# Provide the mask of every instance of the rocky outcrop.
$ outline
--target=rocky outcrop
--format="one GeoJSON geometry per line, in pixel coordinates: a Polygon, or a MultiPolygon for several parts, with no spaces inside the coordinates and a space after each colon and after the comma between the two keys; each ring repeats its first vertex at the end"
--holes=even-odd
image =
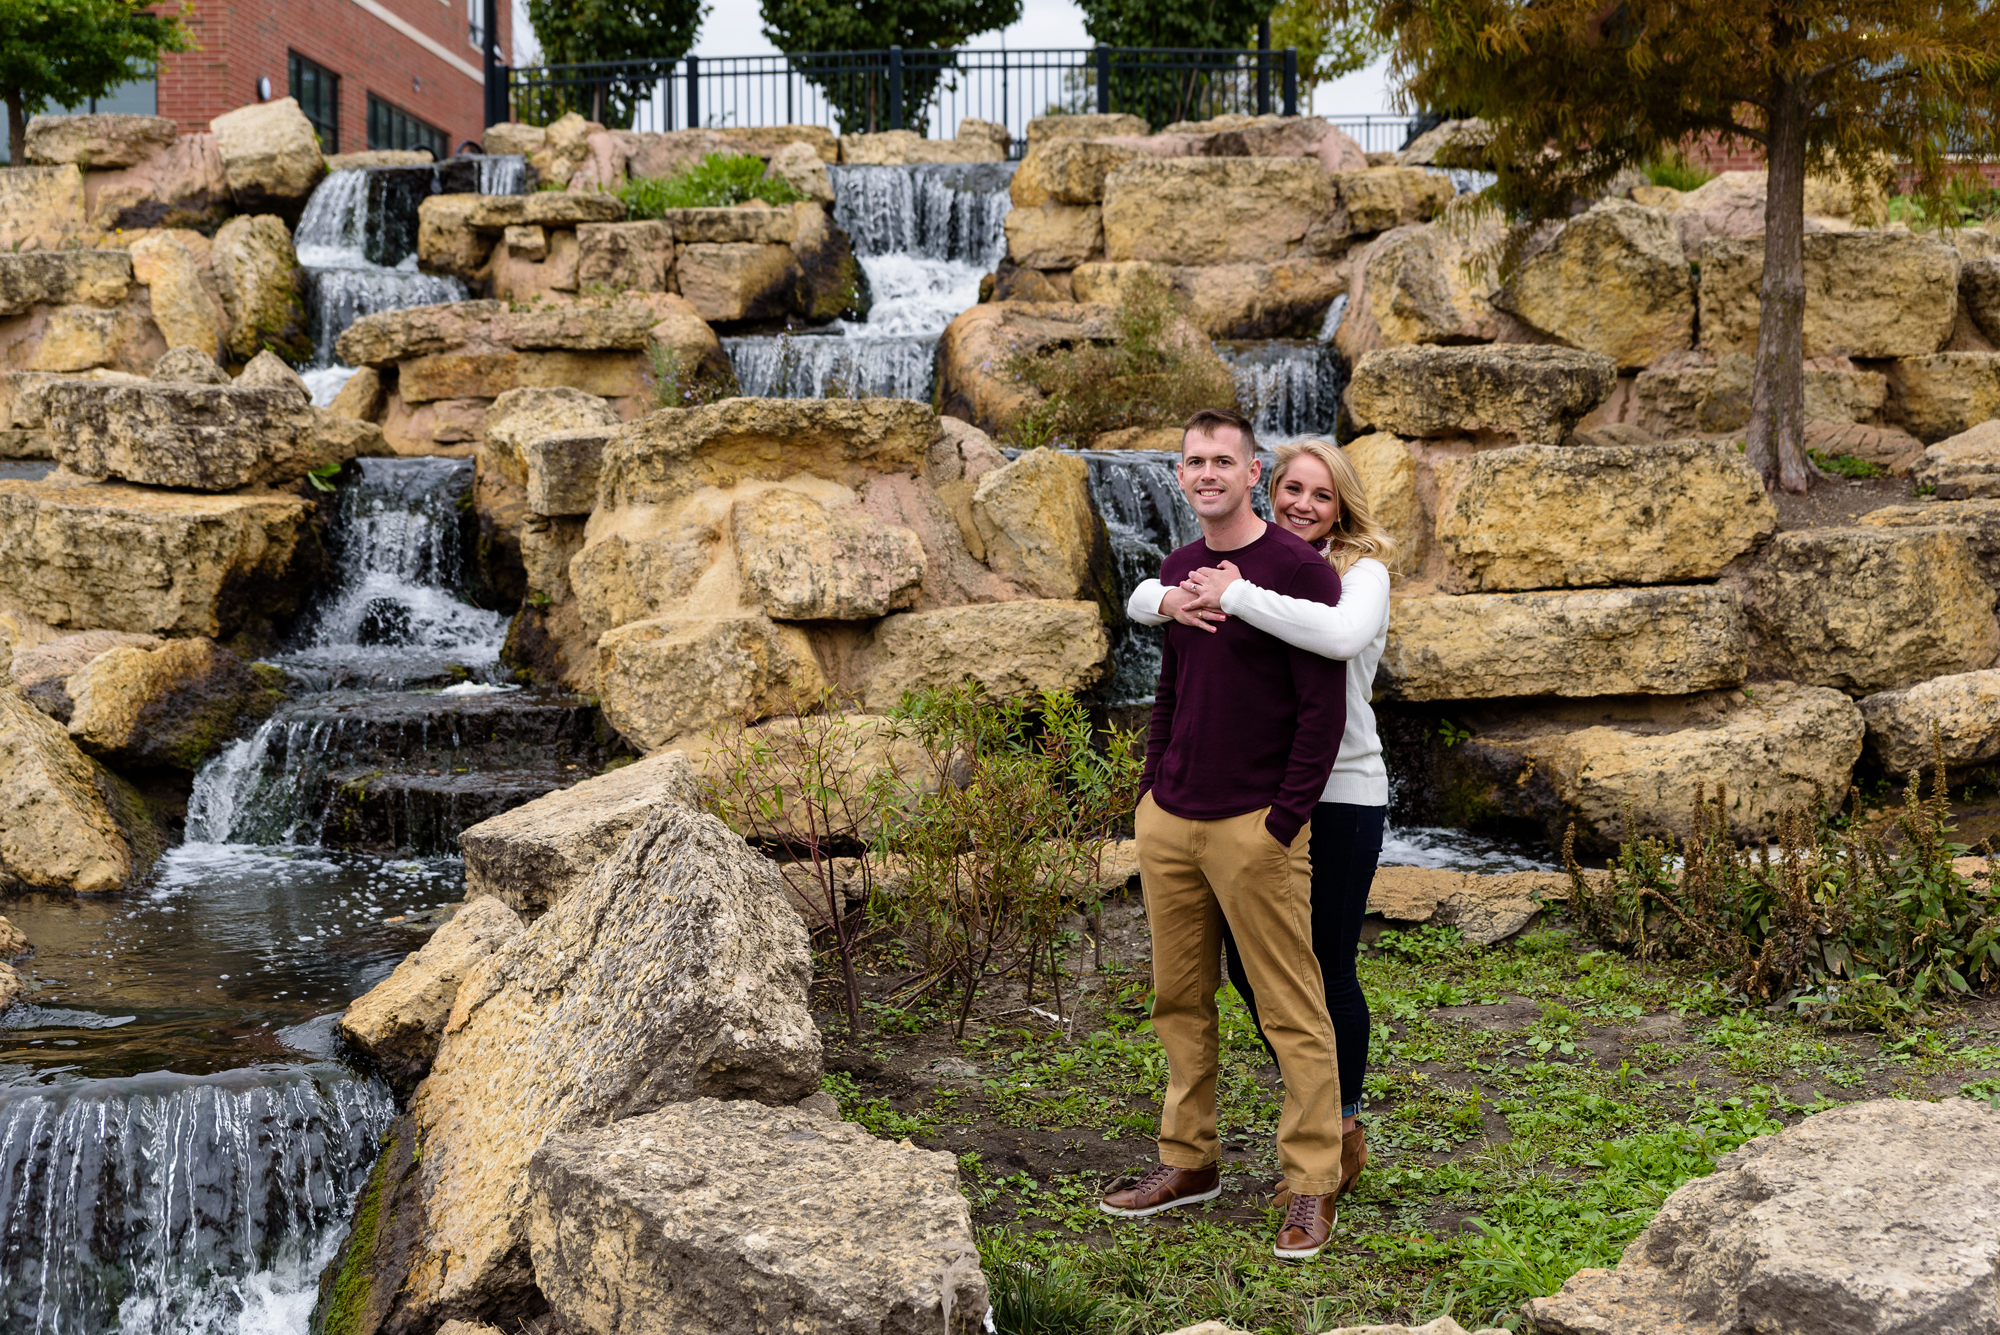
{"type": "Polygon", "coordinates": [[[286,694],[283,671],[268,665],[248,663],[204,636],[168,640],[153,646],[117,646],[96,656],[67,679],[66,690],[73,704],[67,726],[71,737],[88,753],[118,767],[169,767],[192,772],[219,747],[270,713],[286,694]]]}
{"type": "Polygon", "coordinates": [[[1584,697],[1629,694],[1683,695],[1741,683],[1745,679],[1748,649],[1743,611],[1735,590],[1708,586],[1591,591],[1408,597],[1396,600],[1378,684],[1385,698],[1404,700],[1467,700],[1546,695],[1584,697]]]}
{"type": "Polygon", "coordinates": [[[180,135],[178,123],[170,118],[140,115],[103,114],[32,115],[27,122],[25,145],[28,162],[46,165],[73,164],[87,170],[102,170],[134,166],[172,147],[180,135]]]}
{"type": "Polygon", "coordinates": [[[1170,266],[1141,261],[1081,263],[1071,276],[1071,291],[1078,302],[1120,306],[1141,274],[1161,282],[1184,303],[1187,318],[1210,337],[1241,339],[1318,336],[1329,304],[1348,287],[1347,271],[1341,262],[1309,257],[1276,261],[1200,266],[1170,266]]]}
{"type": "Polygon", "coordinates": [[[784,620],[870,620],[913,605],[924,576],[924,553],[917,535],[905,528],[882,524],[856,506],[826,506],[801,492],[773,489],[736,503],[731,510],[731,532],[745,595],[771,617],[784,620]]]}
{"type": "Polygon", "coordinates": [[[262,349],[273,348],[303,364],[314,353],[300,292],[300,271],[290,232],[281,218],[268,214],[230,218],[215,235],[213,258],[216,280],[229,319],[228,351],[239,360],[250,360],[262,349]]]}
{"type": "Polygon", "coordinates": [[[1960,500],[1970,498],[2000,498],[2000,421],[1982,421],[1977,425],[1925,449],[1915,473],[1917,483],[1932,485],[1939,500],[1960,500]]]}
{"type": "Polygon", "coordinates": [[[742,1331],[775,1319],[794,1330],[864,1330],[885,1335],[971,1335],[984,1329],[989,1301],[954,1155],[876,1139],[859,1126],[796,1109],[701,1099],[590,1131],[550,1137],[531,1162],[529,1235],[537,1284],[566,1329],[591,1335],[634,1335],[647,1327],[701,1335],[742,1331]],[[810,1201],[810,1207],[772,1213],[773,1200],[810,1201]]]}
{"type": "Polygon", "coordinates": [[[1303,254],[1332,254],[1335,237],[1326,234],[1325,222],[1334,202],[1332,181],[1318,162],[1297,158],[1138,158],[1119,167],[1105,177],[1103,215],[1106,260],[1149,260],[1174,266],[1280,260],[1303,254]]]}
{"type": "Polygon", "coordinates": [[[1952,351],[1903,358],[1890,365],[1889,376],[1892,414],[1909,433],[1927,442],[1958,436],[2000,414],[2000,353],[1977,351],[1952,351]]]}
{"type": "Polygon", "coordinates": [[[112,484],[69,486],[48,482],[0,481],[0,595],[20,610],[55,627],[223,637],[247,629],[269,634],[271,619],[295,613],[316,569],[317,547],[300,541],[313,505],[294,496],[266,492],[202,495],[112,484]]]}
{"type": "Polygon", "coordinates": [[[1992,498],[1886,506],[1863,515],[1855,523],[1862,527],[1898,529],[1947,527],[1963,537],[1986,582],[2000,590],[2000,497],[1992,498]]]}
{"type": "Polygon", "coordinates": [[[649,751],[682,736],[734,721],[754,721],[809,706],[828,685],[804,629],[747,613],[733,615],[666,617],[627,622],[603,633],[596,643],[596,681],[606,720],[634,745],[649,751]]]}
{"type": "Polygon", "coordinates": [[[0,688],[0,880],[14,888],[30,887],[93,894],[118,890],[136,870],[133,851],[110,808],[99,771],[85,758],[62,727],[9,688],[0,688]]]}
{"type": "Polygon", "coordinates": [[[1527,927],[1551,900],[1565,900],[1571,892],[1567,876],[1559,873],[1521,872],[1483,875],[1450,869],[1410,866],[1379,867],[1369,889],[1367,912],[1399,925],[1431,925],[1456,928],[1467,941],[1480,945],[1492,945],[1515,936],[1527,927]]]}
{"type": "MultiPolygon", "coordinates": [[[[1946,241],[1910,232],[1855,231],[1812,234],[1803,238],[1806,297],[1804,339],[1806,356],[1919,357],[1938,352],[1950,337],[1956,313],[1959,266],[1958,252],[1946,241]]],[[[1763,239],[1711,241],[1700,250],[1699,326],[1701,347],[1716,353],[1754,351],[1760,315],[1763,239]]]]}
{"type": "Polygon", "coordinates": [[[1046,138],[1030,145],[1010,179],[1009,192],[1015,210],[1032,210],[1052,203],[1071,205],[1095,205],[1103,203],[1107,174],[1143,155],[1136,146],[1085,138],[1046,138]]]}
{"type": "Polygon", "coordinates": [[[1585,415],[1608,397],[1616,381],[1616,362],[1601,354],[1544,346],[1505,345],[1481,347],[1403,347],[1370,353],[1357,364],[1347,391],[1347,407],[1358,425],[1410,438],[1487,434],[1531,444],[1556,444],[1585,415]]]}
{"type": "Polygon", "coordinates": [[[1861,752],[1864,726],[1860,711],[1840,691],[1763,681],[1746,688],[1658,699],[1608,699],[1507,708],[1472,706],[1457,717],[1470,736],[1421,759],[1400,758],[1414,786],[1429,789],[1439,807],[1431,816],[1474,826],[1533,825],[1557,847],[1574,824],[1580,848],[1593,852],[1613,850],[1624,836],[1628,808],[1641,835],[1694,835],[1695,799],[1725,784],[1730,826],[1741,837],[1773,835],[1787,805],[1839,799],[1861,752]]]}
{"type": "MultiPolygon", "coordinates": [[[[1641,408],[1636,425],[1663,439],[1695,433],[1739,432],[1749,421],[1754,365],[1749,354],[1729,353],[1711,360],[1700,354],[1664,360],[1640,372],[1633,387],[1641,408]]],[[[1832,430],[1838,424],[1871,422],[1881,413],[1888,399],[1888,381],[1882,373],[1862,369],[1846,358],[1815,358],[1804,367],[1804,396],[1808,430],[1832,430]]],[[[1864,454],[1873,461],[1882,447],[1838,448],[1829,452],[1864,454]]]]}
{"type": "Polygon", "coordinates": [[[699,794],[686,758],[677,752],[663,752],[567,788],[560,789],[468,828],[460,837],[468,902],[488,895],[532,921],[582,885],[652,811],[668,805],[698,806],[699,794]]]}
{"type": "Polygon", "coordinates": [[[1418,465],[1409,446],[1397,436],[1378,432],[1356,437],[1342,448],[1359,475],[1374,518],[1398,544],[1391,567],[1400,573],[1421,569],[1434,527],[1422,500],[1418,465]]]}
{"type": "Polygon", "coordinates": [[[843,135],[840,140],[840,159],[843,164],[864,165],[896,165],[965,162],[999,162],[1006,158],[1006,147],[989,135],[976,133],[951,139],[932,139],[911,130],[891,130],[872,133],[843,135]]]}
{"type": "Polygon", "coordinates": [[[1108,559],[1108,540],[1088,494],[1088,466],[1078,457],[1042,447],[981,475],[970,500],[970,510],[989,568],[1019,583],[1039,598],[1071,599],[1092,597],[1108,559]]]}
{"type": "Polygon", "coordinates": [[[173,383],[136,385],[67,381],[49,385],[43,393],[46,427],[59,462],[80,476],[208,492],[236,491],[246,487],[294,481],[322,462],[315,447],[320,444],[308,406],[287,390],[173,383]]]}
{"type": "Polygon", "coordinates": [[[1490,282],[1483,279],[1475,260],[1478,249],[1497,241],[1497,226],[1483,222],[1468,239],[1434,223],[1393,229],[1349,256],[1349,299],[1335,334],[1335,345],[1351,364],[1377,349],[1415,344],[1460,344],[1489,342],[1499,335],[1499,321],[1491,302],[1490,282]]]}
{"type": "Polygon", "coordinates": [[[2000,670],[1982,670],[1933,678],[1908,687],[1864,696],[1858,703],[1867,723],[1867,749],[1872,759],[1889,775],[1899,777],[1913,770],[1929,773],[1935,760],[1934,741],[1940,746],[1948,773],[1956,775],[1986,765],[2000,756],[2000,670]]]}
{"type": "Polygon", "coordinates": [[[80,303],[107,305],[123,300],[135,279],[130,252],[115,250],[67,250],[0,254],[0,316],[22,315],[35,306],[80,303]]]}
{"type": "Polygon", "coordinates": [[[135,280],[147,287],[152,317],[169,347],[194,347],[211,358],[217,356],[222,346],[223,310],[201,281],[200,268],[193,253],[170,233],[159,232],[135,241],[130,251],[135,280]]]}
{"type": "Polygon", "coordinates": [[[1080,691],[1102,676],[1110,645],[1096,603],[1050,600],[979,604],[900,615],[883,620],[866,652],[865,707],[880,711],[897,703],[905,690],[944,688],[971,677],[997,698],[1033,698],[1045,691],[1080,691]]]}
{"type": "Polygon", "coordinates": [[[240,213],[275,212],[295,220],[326,170],[315,130],[292,97],[285,97],[265,103],[247,105],[210,121],[227,184],[240,213]]]}
{"type": "Polygon", "coordinates": [[[1778,514],[1756,473],[1731,446],[1685,441],[1651,446],[1519,446],[1441,462],[1436,469],[1440,496],[1434,537],[1449,562],[1441,585],[1449,592],[1480,592],[1611,585],[1668,584],[1710,579],[1777,527],[1778,514]]]}
{"type": "Polygon", "coordinates": [[[678,801],[659,805],[589,880],[473,969],[459,986],[435,1063],[411,1103],[407,1148],[388,1151],[372,1218],[365,1193],[350,1240],[322,1283],[366,1315],[357,1328],[394,1333],[430,1331],[443,1319],[487,1320],[524,1312],[534,1284],[527,1233],[530,1160],[550,1137],[598,1127],[698,1097],[790,1104],[818,1089],[821,1043],[804,1004],[811,973],[806,932],[786,902],[776,869],[710,816],[678,801]]]}
{"type": "Polygon", "coordinates": [[[172,348],[155,363],[151,379],[164,383],[202,384],[227,386],[232,383],[229,376],[216,361],[214,353],[191,346],[182,345],[172,348]]]}
{"type": "Polygon", "coordinates": [[[500,900],[490,897],[468,897],[468,901],[435,931],[423,947],[400,962],[390,976],[350,1004],[337,1025],[340,1036],[383,1074],[400,1097],[407,1099],[431,1068],[458,990],[472,970],[524,929],[518,916],[500,900]]]}
{"type": "Polygon", "coordinates": [[[1583,1269],[1551,1297],[1531,1299],[1524,1308],[1535,1329],[1550,1335],[1589,1335],[1652,1330],[1711,1335],[1753,1329],[1784,1335],[1812,1332],[1983,1332],[1993,1326],[2000,1223],[1991,1203],[2000,1192],[2000,1114],[1976,1099],[1950,1098],[1937,1103],[1885,1098],[1821,1112],[1782,1132],[1757,1138],[1718,1159],[1714,1173],[1688,1181],[1671,1195],[1613,1270],[1583,1269]]]}
{"type": "Polygon", "coordinates": [[[23,250],[52,250],[76,246],[85,232],[83,173],[75,164],[0,169],[0,253],[17,253],[23,250]]]}
{"type": "Polygon", "coordinates": [[[1857,527],[1784,531],[1769,544],[1748,574],[1746,604],[1753,633],[1753,661],[1761,670],[1813,685],[1836,687],[1857,696],[1907,686],[1931,677],[1990,667],[2000,649],[2000,629],[1994,618],[1995,592],[1985,581],[1963,535],[1949,528],[1857,527]]]}
{"type": "Polygon", "coordinates": [[[1565,223],[1546,246],[1522,262],[1496,304],[1564,345],[1610,356],[1623,368],[1643,367],[1668,353],[1690,347],[1694,332],[1694,299],[1687,260],[1675,229],[1666,213],[1614,198],[1565,223]]]}
{"type": "Polygon", "coordinates": [[[68,679],[99,656],[117,647],[155,648],[164,643],[158,636],[101,629],[54,637],[28,648],[12,650],[12,677],[14,688],[56,721],[67,724],[75,707],[67,687],[68,679]]]}
{"type": "MultiPolygon", "coordinates": [[[[529,449],[545,436],[582,427],[606,432],[620,421],[616,412],[600,397],[567,387],[526,387],[508,390],[496,398],[483,417],[483,441],[476,456],[473,501],[479,519],[481,543],[488,555],[487,567],[509,570],[520,561],[524,522],[528,513],[529,449]]],[[[514,588],[509,592],[518,597],[524,591],[514,588]]]]}

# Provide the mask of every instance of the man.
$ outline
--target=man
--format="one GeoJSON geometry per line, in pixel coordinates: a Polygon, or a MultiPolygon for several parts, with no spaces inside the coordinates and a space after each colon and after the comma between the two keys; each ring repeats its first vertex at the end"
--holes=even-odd
{"type": "MultiPolygon", "coordinates": [[[[1231,617],[1207,632],[1169,623],[1135,821],[1153,956],[1153,1026],[1171,1067],[1158,1144],[1161,1163],[1134,1186],[1105,1196],[1100,1208],[1113,1216],[1138,1217],[1219,1196],[1216,1098],[1220,937],[1225,916],[1241,951],[1286,1088],[1278,1136],[1279,1158],[1294,1195],[1273,1251],[1284,1259],[1317,1255],[1334,1223],[1333,1197],[1341,1178],[1341,1102],[1332,1031],[1310,933],[1310,816],[1334,761],[1345,723],[1344,664],[1294,648],[1231,617]]],[[[1304,541],[1256,517],[1250,500],[1261,474],[1251,425],[1236,413],[1209,410],[1188,420],[1177,478],[1201,525],[1202,539],[1170,554],[1159,578],[1171,587],[1199,568],[1232,560],[1247,580],[1288,596],[1337,604],[1341,582],[1323,556],[1304,541]]]]}

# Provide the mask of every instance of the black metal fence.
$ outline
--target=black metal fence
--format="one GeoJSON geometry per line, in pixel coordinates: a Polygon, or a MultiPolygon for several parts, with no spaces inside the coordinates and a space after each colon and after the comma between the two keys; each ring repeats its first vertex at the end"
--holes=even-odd
{"type": "MultiPolygon", "coordinates": [[[[949,137],[964,118],[976,118],[1007,126],[1018,147],[1029,119],[1058,113],[1125,112],[1143,117],[1152,128],[1233,112],[1298,114],[1299,82],[1296,50],[1186,50],[1097,47],[1093,49],[996,50],[914,49],[811,53],[524,67],[506,72],[512,118],[542,124],[572,110],[614,128],[659,131],[693,127],[819,124],[846,134],[905,128],[932,137],[949,137]]],[[[1399,117],[1347,117],[1384,148],[1398,147],[1408,122],[1399,117]]]]}

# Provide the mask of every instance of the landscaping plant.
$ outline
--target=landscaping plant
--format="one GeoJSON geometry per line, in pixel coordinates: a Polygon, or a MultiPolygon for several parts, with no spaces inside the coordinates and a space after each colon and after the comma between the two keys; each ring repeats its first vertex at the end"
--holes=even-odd
{"type": "Polygon", "coordinates": [[[807,197],[788,181],[778,177],[765,177],[766,162],[755,155],[716,152],[705,155],[700,162],[665,177],[633,177],[616,189],[616,196],[625,204],[627,220],[655,219],[672,209],[730,207],[756,198],[777,207],[804,201],[807,197]]]}

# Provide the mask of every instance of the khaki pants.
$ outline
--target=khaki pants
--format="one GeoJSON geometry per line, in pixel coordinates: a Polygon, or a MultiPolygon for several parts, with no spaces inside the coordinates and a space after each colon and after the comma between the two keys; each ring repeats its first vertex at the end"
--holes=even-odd
{"type": "Polygon", "coordinates": [[[1341,1100],[1333,1034],[1311,937],[1310,822],[1286,850],[1264,827],[1268,808],[1223,820],[1189,821],[1162,810],[1148,794],[1141,799],[1135,817],[1141,877],[1151,933],[1154,983],[1153,1026],[1170,1063],[1170,1081],[1161,1114],[1160,1161],[1178,1168],[1203,1168],[1219,1159],[1216,1100],[1221,923],[1226,916],[1257,999],[1264,1032],[1277,1055],[1286,1090],[1278,1135],[1279,1160],[1292,1189],[1301,1194],[1331,1193],[1341,1182],[1341,1100]]]}

